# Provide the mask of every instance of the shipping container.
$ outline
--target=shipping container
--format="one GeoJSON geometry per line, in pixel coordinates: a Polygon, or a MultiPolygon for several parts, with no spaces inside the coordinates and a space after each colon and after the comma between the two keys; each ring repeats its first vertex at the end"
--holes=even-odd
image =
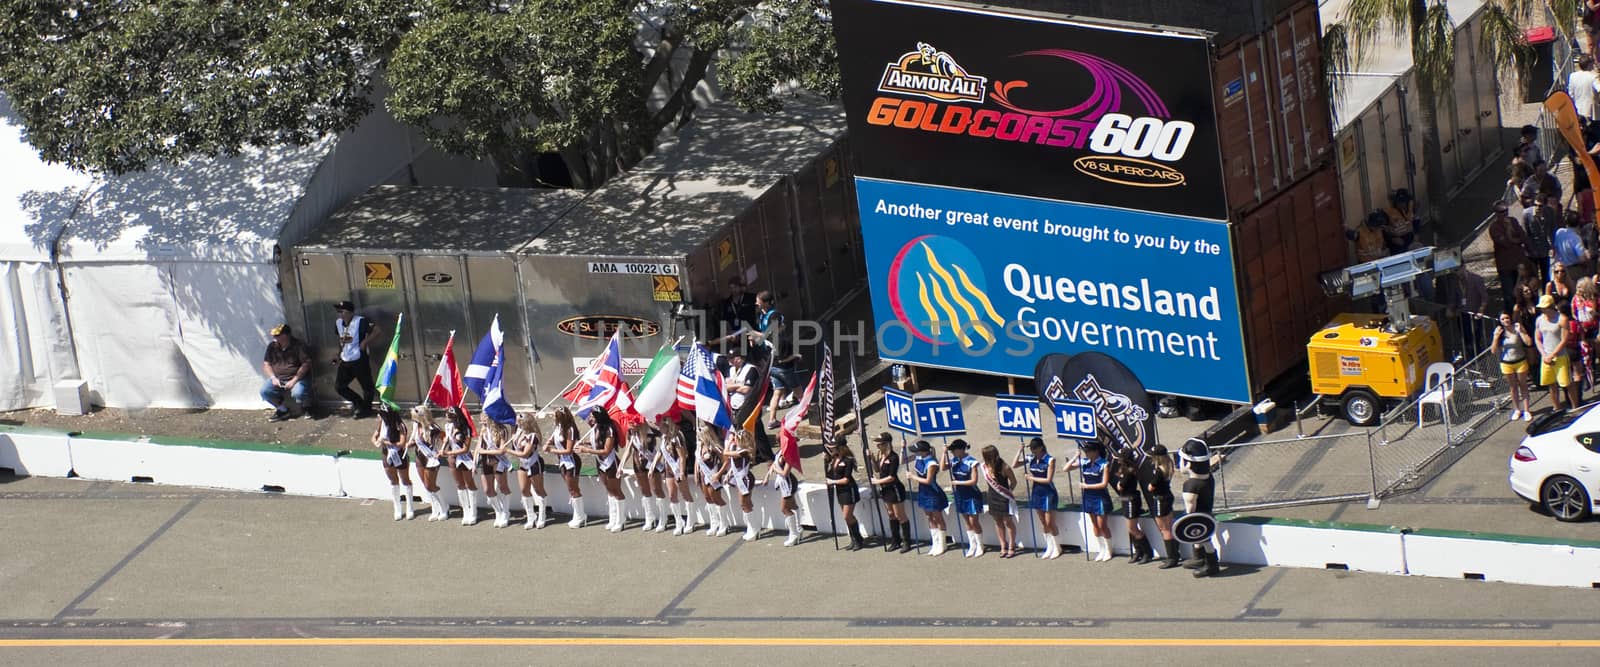
{"type": "Polygon", "coordinates": [[[1258,393],[1275,378],[1297,366],[1305,357],[1305,346],[1309,336],[1349,304],[1344,299],[1330,299],[1321,291],[1318,274],[1347,266],[1347,243],[1343,235],[1337,175],[1332,165],[1327,165],[1239,219],[1233,226],[1243,320],[1252,389],[1258,393]]]}
{"type": "MultiPolygon", "coordinates": [[[[679,339],[715,333],[714,313],[731,276],[748,277],[753,291],[772,289],[783,312],[798,319],[822,315],[858,289],[865,270],[843,140],[844,124],[840,108],[812,98],[796,98],[787,112],[752,116],[722,105],[700,110],[694,123],[631,171],[592,191],[563,190],[379,187],[350,203],[288,253],[285,292],[308,340],[320,350],[332,350],[332,304],[347,299],[385,328],[385,344],[397,313],[406,313],[396,397],[404,403],[420,401],[453,330],[457,363],[464,367],[495,316],[505,334],[505,393],[514,406],[543,405],[557,396],[618,329],[623,332],[624,373],[640,375],[658,349],[679,339]]],[[[317,390],[321,400],[332,400],[331,373],[322,372],[317,390]]]]}

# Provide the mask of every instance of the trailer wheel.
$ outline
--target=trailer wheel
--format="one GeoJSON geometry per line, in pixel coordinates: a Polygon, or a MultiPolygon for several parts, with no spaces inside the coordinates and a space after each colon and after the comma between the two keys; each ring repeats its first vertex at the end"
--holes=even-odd
{"type": "Polygon", "coordinates": [[[1381,415],[1381,404],[1377,396],[1368,390],[1358,388],[1347,391],[1343,398],[1341,406],[1344,418],[1351,424],[1357,426],[1371,426],[1377,423],[1381,415]]]}

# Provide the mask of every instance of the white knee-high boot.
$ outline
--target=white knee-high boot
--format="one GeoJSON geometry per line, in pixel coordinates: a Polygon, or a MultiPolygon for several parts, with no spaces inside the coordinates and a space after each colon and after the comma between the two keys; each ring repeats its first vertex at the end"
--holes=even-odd
{"type": "Polygon", "coordinates": [[[742,521],[745,525],[745,530],[742,539],[745,541],[754,541],[759,536],[759,530],[755,523],[752,513],[741,510],[742,521]]]}
{"type": "Polygon", "coordinates": [[[668,499],[661,497],[656,498],[657,516],[657,522],[655,532],[661,533],[666,531],[668,518],[671,514],[671,504],[668,499]]]}
{"type": "Polygon", "coordinates": [[[721,507],[714,504],[707,503],[705,506],[708,523],[705,533],[706,536],[716,536],[722,519],[721,507]]]}
{"type": "Polygon", "coordinates": [[[493,499],[496,501],[494,506],[496,515],[495,528],[501,528],[508,527],[510,522],[510,496],[506,494],[500,494],[493,499]]]}
{"type": "Polygon", "coordinates": [[[535,529],[541,529],[546,526],[548,517],[548,506],[547,497],[540,495],[535,495],[534,499],[537,507],[538,515],[537,519],[534,524],[535,529]]]}
{"type": "Polygon", "coordinates": [[[583,527],[587,521],[587,517],[582,497],[575,497],[570,499],[572,518],[568,523],[568,527],[575,529],[583,527]]]}
{"type": "Polygon", "coordinates": [[[411,521],[415,515],[415,510],[413,502],[413,487],[410,485],[403,485],[402,492],[404,503],[404,518],[411,521]]]}
{"type": "Polygon", "coordinates": [[[785,515],[785,524],[788,530],[788,536],[783,545],[787,547],[795,546],[801,538],[802,529],[800,525],[800,521],[797,514],[785,515]]]}
{"type": "Polygon", "coordinates": [[[650,496],[641,496],[640,500],[643,507],[644,520],[641,529],[643,531],[648,531],[652,530],[656,517],[656,507],[654,503],[654,498],[650,496]]]}
{"type": "Polygon", "coordinates": [[[478,520],[478,509],[475,491],[469,489],[462,492],[463,496],[463,518],[462,525],[467,526],[475,525],[478,520]]]}
{"type": "Polygon", "coordinates": [[[537,517],[534,505],[534,499],[530,496],[521,496],[521,505],[525,513],[525,517],[524,528],[525,530],[534,528],[537,517]]]}
{"type": "Polygon", "coordinates": [[[402,489],[401,485],[391,485],[391,496],[393,508],[393,520],[398,521],[403,519],[402,498],[401,499],[402,489]]]}
{"type": "Polygon", "coordinates": [[[930,529],[930,552],[926,555],[933,556],[938,556],[945,552],[946,548],[945,541],[945,532],[943,529],[930,529]]]}
{"type": "Polygon", "coordinates": [[[609,519],[607,529],[611,532],[620,532],[623,528],[624,521],[623,512],[623,505],[621,500],[608,497],[608,511],[609,519]]]}

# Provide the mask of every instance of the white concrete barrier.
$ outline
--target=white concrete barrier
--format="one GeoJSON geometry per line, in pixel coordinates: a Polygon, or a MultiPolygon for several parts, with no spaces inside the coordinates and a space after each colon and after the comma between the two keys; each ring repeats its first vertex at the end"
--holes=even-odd
{"type": "Polygon", "coordinates": [[[1261,517],[1225,517],[1219,522],[1217,537],[1213,540],[1220,545],[1220,558],[1224,563],[1347,570],[1396,574],[1406,574],[1406,560],[1401,529],[1395,527],[1336,523],[1261,517]]]}
{"type": "Polygon", "coordinates": [[[63,432],[17,430],[0,431],[0,467],[9,468],[19,475],[57,477],[66,477],[72,469],[71,453],[68,436],[63,432]]]}
{"type": "Polygon", "coordinates": [[[86,479],[129,482],[133,481],[161,484],[249,491],[273,490],[299,495],[340,496],[340,480],[331,454],[305,454],[212,446],[199,446],[154,442],[147,439],[125,440],[73,437],[69,442],[77,475],[86,479]]]}
{"type": "Polygon", "coordinates": [[[1600,588],[1600,543],[1568,544],[1561,540],[1504,535],[1486,535],[1459,531],[1419,530],[1403,536],[1405,555],[1409,573],[1415,575],[1539,585],[1600,588]]]}

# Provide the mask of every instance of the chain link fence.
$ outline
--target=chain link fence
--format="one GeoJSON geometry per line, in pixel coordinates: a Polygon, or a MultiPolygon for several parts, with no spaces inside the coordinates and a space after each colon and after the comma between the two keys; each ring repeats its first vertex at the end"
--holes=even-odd
{"type": "MultiPolygon", "coordinates": [[[[1219,508],[1231,510],[1368,499],[1372,501],[1418,489],[1462,457],[1508,419],[1509,385],[1499,371],[1498,360],[1485,348],[1470,360],[1454,366],[1452,374],[1435,388],[1389,411],[1376,427],[1331,434],[1220,445],[1214,448],[1223,461],[1217,472],[1219,508]]],[[[1464,338],[1482,330],[1473,325],[1464,338]]]]}

